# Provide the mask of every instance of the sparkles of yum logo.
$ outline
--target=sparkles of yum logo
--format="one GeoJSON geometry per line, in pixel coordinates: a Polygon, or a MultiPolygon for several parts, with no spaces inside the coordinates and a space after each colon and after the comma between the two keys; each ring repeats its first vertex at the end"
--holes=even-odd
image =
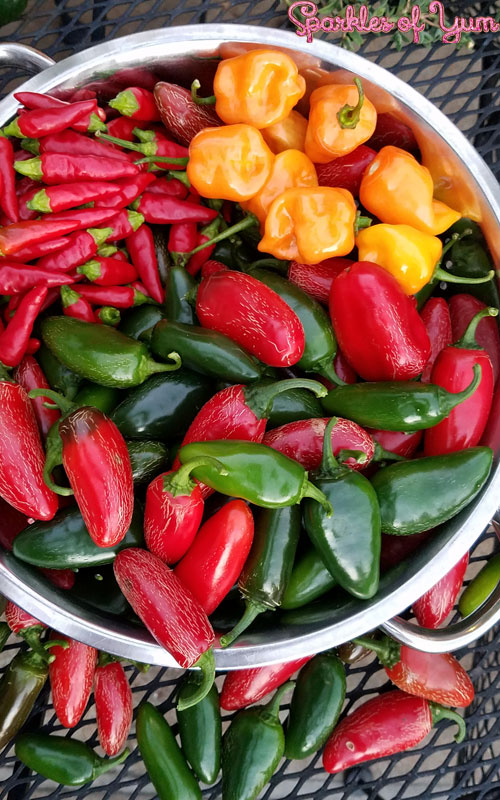
{"type": "MultiPolygon", "coordinates": [[[[307,38],[307,42],[312,43],[314,34],[319,32],[332,33],[381,33],[385,34],[397,31],[403,34],[413,34],[413,43],[420,43],[420,37],[427,24],[422,19],[421,6],[413,5],[409,16],[401,16],[396,20],[383,16],[370,16],[367,5],[361,5],[357,14],[354,5],[348,5],[343,16],[327,16],[319,17],[317,4],[309,0],[298,0],[291,4],[288,10],[289,19],[297,28],[296,35],[307,38]],[[299,19],[297,13],[302,16],[303,20],[299,19]]],[[[428,13],[437,17],[436,23],[443,32],[442,42],[448,44],[459,44],[462,34],[497,33],[500,29],[500,24],[490,16],[485,17],[481,16],[465,18],[456,16],[453,20],[448,19],[443,3],[438,0],[429,3],[428,13]]]]}

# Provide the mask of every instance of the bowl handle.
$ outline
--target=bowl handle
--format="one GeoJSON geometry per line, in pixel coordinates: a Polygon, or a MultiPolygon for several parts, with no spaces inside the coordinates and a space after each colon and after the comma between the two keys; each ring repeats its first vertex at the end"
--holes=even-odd
{"type": "Polygon", "coordinates": [[[41,52],[29,46],[10,42],[0,42],[0,66],[9,67],[15,67],[29,74],[36,74],[56,63],[53,59],[41,52]]]}

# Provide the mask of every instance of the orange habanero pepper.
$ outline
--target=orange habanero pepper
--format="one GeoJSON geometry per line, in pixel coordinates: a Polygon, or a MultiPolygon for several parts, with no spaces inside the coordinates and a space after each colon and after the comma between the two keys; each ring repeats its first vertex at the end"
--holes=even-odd
{"type": "Polygon", "coordinates": [[[261,190],[270,176],[274,157],[259,131],[254,127],[244,124],[237,124],[211,128],[206,128],[199,132],[192,140],[189,147],[189,161],[187,167],[187,176],[191,184],[200,195],[207,198],[228,200],[237,202],[248,200],[261,190]]]}
{"type": "Polygon", "coordinates": [[[306,118],[297,111],[292,110],[286,118],[262,130],[262,134],[266,142],[271,149],[276,154],[288,149],[292,149],[304,151],[306,134],[308,122],[306,118]]]}
{"type": "Polygon", "coordinates": [[[364,207],[379,218],[382,222],[396,225],[400,224],[409,225],[425,233],[435,236],[444,232],[462,216],[444,203],[433,199],[433,181],[429,170],[418,162],[413,155],[402,149],[392,146],[387,146],[382,148],[363,175],[360,191],[360,199],[364,207]]]}
{"type": "Polygon", "coordinates": [[[216,99],[216,112],[223,121],[229,124],[246,123],[259,128],[266,128],[286,118],[292,109],[305,93],[306,85],[293,60],[285,53],[273,50],[258,49],[220,62],[214,78],[214,92],[216,99]]]}
{"type": "Polygon", "coordinates": [[[316,187],[314,188],[295,188],[286,190],[274,200],[269,209],[265,225],[265,233],[258,246],[258,250],[270,254],[279,259],[292,260],[313,265],[329,257],[346,255],[352,251],[355,242],[354,229],[356,217],[356,207],[353,196],[348,190],[328,187],[316,187]]]}

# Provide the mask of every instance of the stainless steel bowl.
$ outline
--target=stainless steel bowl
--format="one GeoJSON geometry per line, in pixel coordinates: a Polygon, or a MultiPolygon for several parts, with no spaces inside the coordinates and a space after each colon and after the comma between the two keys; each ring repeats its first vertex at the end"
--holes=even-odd
{"type": "MultiPolygon", "coordinates": [[[[380,111],[390,111],[411,126],[419,140],[424,162],[433,174],[437,196],[481,223],[498,267],[500,260],[500,206],[497,181],[474,148],[457,129],[435,106],[391,73],[354,54],[320,40],[311,45],[291,33],[246,26],[202,25],[144,32],[104,43],[55,64],[48,57],[29,48],[12,44],[0,45],[0,63],[19,66],[41,73],[24,84],[22,89],[63,95],[78,87],[96,83],[103,92],[111,82],[111,95],[121,86],[155,77],[189,85],[194,76],[210,81],[222,49],[231,44],[255,44],[292,49],[310,86],[325,74],[322,70],[334,71],[336,81],[349,81],[354,74],[362,77],[366,92],[380,111]]],[[[236,646],[226,650],[216,650],[216,662],[219,669],[233,669],[295,659],[337,645],[380,625],[398,639],[434,653],[457,649],[478,637],[500,618],[500,588],[477,613],[451,628],[429,632],[394,617],[408,607],[443,576],[477,540],[497,509],[500,484],[500,469],[497,458],[488,484],[472,505],[446,525],[408,561],[384,577],[378,595],[370,601],[353,601],[339,608],[334,603],[319,604],[311,614],[276,614],[265,629],[243,636],[236,646]]],[[[106,651],[153,664],[175,666],[173,659],[141,628],[88,610],[49,584],[36,571],[0,551],[0,591],[41,620],[61,632],[106,651]]],[[[18,105],[11,95],[0,103],[0,125],[4,125],[15,113],[18,105]]],[[[487,438],[498,458],[500,450],[500,428],[495,430],[499,406],[492,413],[493,426],[487,438]]]]}

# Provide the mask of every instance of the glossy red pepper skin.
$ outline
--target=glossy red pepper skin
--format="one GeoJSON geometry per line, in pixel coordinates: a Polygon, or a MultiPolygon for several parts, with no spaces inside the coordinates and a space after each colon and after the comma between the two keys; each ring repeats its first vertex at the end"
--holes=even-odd
{"type": "Polygon", "coordinates": [[[155,555],[139,548],[128,548],[119,552],[114,562],[114,573],[119,586],[134,610],[157,641],[172,655],[182,668],[190,668],[210,647],[214,639],[214,633],[206,614],[190,592],[179,580],[171,569],[155,555]]]}
{"type": "Polygon", "coordinates": [[[293,261],[290,264],[288,272],[288,280],[296,285],[319,302],[325,305],[328,305],[330,295],[331,287],[335,278],[347,267],[353,266],[354,262],[350,259],[337,257],[333,257],[320,262],[315,265],[308,265],[293,261]]]}
{"type": "Polygon", "coordinates": [[[10,256],[10,260],[22,263],[26,263],[36,259],[40,259],[45,256],[53,254],[60,251],[66,247],[68,243],[68,238],[64,237],[59,237],[52,240],[31,245],[29,245],[16,252],[14,255],[10,256]]]}
{"type": "Polygon", "coordinates": [[[216,272],[225,271],[229,269],[226,265],[221,262],[211,259],[206,260],[201,267],[201,274],[202,278],[206,278],[215,273],[216,272]]]}
{"type": "MultiPolygon", "coordinates": [[[[45,217],[40,221],[47,226],[51,223],[55,225],[66,225],[65,233],[83,229],[98,227],[104,225],[107,227],[111,220],[115,221],[117,214],[116,209],[100,208],[94,208],[92,209],[78,209],[55,213],[51,214],[50,217],[45,217]],[[71,220],[71,228],[68,227],[71,220]]],[[[58,231],[56,235],[60,235],[58,231]]],[[[36,221],[30,224],[35,224],[36,221]]]]}
{"type": "MultiPolygon", "coordinates": [[[[133,86],[123,90],[116,96],[117,103],[116,108],[120,111],[120,103],[119,98],[125,94],[130,95],[130,101],[138,107],[135,109],[123,109],[119,112],[130,118],[143,121],[155,121],[160,119],[158,110],[154,100],[154,95],[149,90],[133,86]]],[[[110,103],[111,107],[115,107],[112,100],[110,103]]]]}
{"type": "MultiPolygon", "coordinates": [[[[452,329],[452,340],[457,341],[463,334],[471,320],[478,312],[486,307],[481,301],[469,294],[456,294],[449,299],[449,305],[452,329]]],[[[479,322],[476,332],[476,341],[489,355],[493,369],[495,385],[497,383],[500,372],[500,337],[496,318],[487,317],[479,322]]]]}
{"type": "Polygon", "coordinates": [[[71,212],[75,214],[72,219],[66,216],[65,218],[59,217],[44,218],[40,220],[26,221],[0,228],[0,256],[7,257],[27,246],[31,246],[36,243],[42,243],[73,231],[80,227],[77,220],[78,214],[71,212]]]}
{"type": "Polygon", "coordinates": [[[236,670],[228,673],[225,678],[220,697],[220,707],[226,710],[234,710],[243,708],[256,702],[283,684],[313,656],[307,656],[293,661],[261,667],[236,670]]]}
{"type": "Polygon", "coordinates": [[[114,196],[100,198],[95,204],[100,207],[122,208],[131,204],[147,189],[150,190],[152,183],[156,180],[153,173],[144,172],[132,177],[119,179],[114,184],[119,190],[118,195],[114,196]]]}
{"type": "Polygon", "coordinates": [[[239,272],[225,271],[216,273],[202,280],[197,293],[196,312],[201,325],[224,334],[242,346],[264,363],[270,366],[281,367],[291,366],[299,361],[304,351],[305,341],[303,328],[296,314],[275,292],[252,276],[239,272]]]}
{"type": "Polygon", "coordinates": [[[70,569],[39,568],[39,570],[52,584],[61,589],[68,591],[73,588],[75,581],[75,572],[70,569]]]}
{"type": "Polygon", "coordinates": [[[97,545],[103,547],[112,546],[122,540],[131,524],[134,501],[132,472],[129,455],[124,439],[114,423],[96,408],[83,407],[67,415],[58,425],[63,447],[63,465],[90,536],[97,545]]]}
{"type": "Polygon", "coordinates": [[[200,131],[207,127],[220,126],[221,122],[217,115],[213,106],[196,104],[192,98],[190,91],[173,83],[160,82],[155,85],[154,92],[156,102],[163,123],[169,132],[183,145],[188,146],[193,137],[200,131]]]}
{"type": "Polygon", "coordinates": [[[99,205],[99,198],[115,197],[119,195],[120,191],[117,185],[110,182],[99,180],[75,183],[67,183],[55,186],[49,186],[44,189],[50,208],[50,212],[58,212],[67,210],[90,202],[94,202],[99,205]]]}
{"type": "Polygon", "coordinates": [[[26,291],[35,287],[51,287],[65,285],[69,285],[74,282],[72,278],[60,272],[54,272],[40,268],[36,266],[22,264],[5,260],[2,264],[0,271],[0,294],[8,295],[26,291]]]}
{"type": "Polygon", "coordinates": [[[117,179],[134,176],[140,172],[140,167],[131,162],[120,159],[88,155],[74,155],[50,153],[44,153],[39,157],[44,183],[50,185],[57,185],[63,183],[104,180],[105,181],[113,181],[117,179]]]}
{"type": "Polygon", "coordinates": [[[12,550],[13,542],[18,533],[26,528],[28,524],[28,520],[26,516],[15,509],[15,508],[0,497],[0,546],[9,552],[12,550]]]}
{"type": "Polygon", "coordinates": [[[467,707],[474,700],[474,688],[467,673],[456,659],[450,654],[426,653],[401,645],[401,660],[392,668],[385,667],[386,672],[392,682],[402,691],[445,705],[455,707],[467,707]]]}
{"type": "Polygon", "coordinates": [[[35,287],[26,293],[21,299],[13,316],[9,321],[6,328],[0,335],[0,362],[6,366],[15,367],[20,363],[28,348],[34,323],[43,306],[48,291],[46,287],[35,287]]]}
{"type": "MultiPolygon", "coordinates": [[[[198,252],[193,254],[189,260],[186,269],[192,276],[196,275],[211,256],[215,249],[215,245],[211,245],[198,252]]],[[[196,247],[197,247],[210,241],[210,237],[200,232],[196,236],[196,247]]]]}
{"type": "Polygon", "coordinates": [[[19,221],[19,210],[15,184],[14,157],[14,150],[10,140],[2,136],[0,139],[0,207],[12,223],[19,221]]]}
{"type": "MultiPolygon", "coordinates": [[[[324,435],[329,418],[298,420],[267,431],[262,441],[272,448],[297,461],[308,471],[317,469],[321,466],[324,435]]],[[[338,422],[332,430],[332,449],[334,456],[338,456],[339,452],[344,449],[363,451],[367,459],[363,464],[357,463],[354,458],[348,458],[344,463],[351,468],[357,470],[365,468],[373,458],[375,450],[374,443],[371,437],[365,430],[355,423],[349,420],[338,418],[338,422]]]]}
{"type": "Polygon", "coordinates": [[[20,634],[21,632],[34,627],[46,628],[47,626],[12,602],[8,600],[5,610],[5,615],[6,621],[11,631],[15,634],[20,634]]]}
{"type": "Polygon", "coordinates": [[[72,155],[90,155],[102,157],[117,158],[123,160],[131,160],[129,154],[107,143],[93,137],[84,136],[72,130],[66,130],[59,133],[44,137],[39,140],[40,153],[60,153],[72,155]]]}
{"type": "Polygon", "coordinates": [[[404,123],[389,113],[379,113],[377,116],[377,122],[375,132],[367,144],[371,147],[378,151],[383,147],[389,145],[395,146],[414,154],[418,153],[419,149],[417,140],[411,129],[404,123]]]}
{"type": "Polygon", "coordinates": [[[174,570],[177,577],[191,592],[208,615],[216,609],[238,579],[251,548],[254,531],[254,522],[251,510],[243,500],[236,499],[227,503],[203,524],[189,549],[174,570]]]}
{"type": "Polygon", "coordinates": [[[94,257],[97,252],[98,246],[92,235],[86,231],[77,231],[67,237],[65,248],[59,250],[55,253],[50,253],[39,259],[36,267],[55,272],[68,272],[84,263],[94,257]]]}
{"type": "Polygon", "coordinates": [[[108,236],[107,241],[111,243],[131,236],[134,231],[134,227],[130,221],[129,214],[126,209],[122,209],[117,213],[115,209],[115,215],[104,224],[112,229],[112,233],[108,236]]]}
{"type": "Polygon", "coordinates": [[[436,359],[441,351],[446,347],[452,343],[452,329],[450,312],[448,304],[444,298],[433,298],[431,297],[423,307],[420,313],[428,334],[431,346],[431,353],[422,373],[421,381],[426,383],[430,382],[432,369],[436,359]]]}
{"type": "Polygon", "coordinates": [[[213,209],[165,194],[157,194],[146,191],[135,205],[137,211],[143,214],[146,222],[153,224],[167,224],[189,222],[209,223],[217,216],[217,212],[213,209]]]}
{"type": "Polygon", "coordinates": [[[112,257],[107,257],[96,255],[91,261],[91,267],[84,264],[77,271],[85,276],[94,284],[98,286],[120,286],[132,283],[139,277],[134,266],[125,260],[112,257]]]}
{"type": "Polygon", "coordinates": [[[159,303],[163,303],[165,296],[165,291],[161,283],[154,239],[151,229],[148,225],[143,224],[126,239],[126,246],[130,256],[131,261],[138,273],[140,278],[152,299],[159,303]]]}
{"type": "MultiPolygon", "coordinates": [[[[40,366],[34,357],[30,355],[25,355],[13,374],[15,380],[28,394],[32,389],[43,388],[47,389],[50,388],[49,384],[40,366]]],[[[47,408],[43,397],[31,398],[31,402],[41,436],[44,441],[53,424],[60,418],[60,413],[59,409],[53,408],[47,408]]]]}
{"type": "Polygon", "coordinates": [[[90,304],[105,305],[110,305],[119,308],[129,308],[135,305],[137,297],[136,290],[131,286],[116,286],[78,285],[78,291],[90,304]]]}
{"type": "Polygon", "coordinates": [[[413,605],[413,612],[419,624],[424,627],[432,629],[438,628],[445,620],[452,610],[460,592],[469,561],[469,556],[467,552],[448,573],[420,598],[413,605]]]}
{"type": "MultiPolygon", "coordinates": [[[[15,95],[16,99],[28,109],[51,109],[64,107],[68,107],[70,103],[51,96],[37,93],[27,92],[20,92],[15,95]]],[[[75,130],[85,134],[88,130],[90,119],[90,113],[88,113],[73,122],[72,127],[75,130]]],[[[95,104],[93,110],[102,121],[105,121],[105,112],[95,104]]],[[[95,96],[91,98],[87,97],[86,99],[95,100],[95,96]]]]}
{"type": "Polygon", "coordinates": [[[164,489],[164,477],[175,474],[173,470],[167,473],[161,474],[150,483],[147,490],[144,523],[145,542],[149,550],[168,564],[174,564],[182,558],[190,547],[196,535],[202,520],[204,505],[203,497],[199,486],[195,484],[189,493],[173,495],[171,491],[164,489]]]}
{"type": "Polygon", "coordinates": [[[384,431],[367,428],[366,430],[381,446],[385,450],[399,456],[406,458],[410,458],[416,453],[423,438],[423,431],[407,432],[384,431]]]}
{"type": "Polygon", "coordinates": [[[24,112],[17,118],[17,123],[23,136],[30,138],[38,138],[60,132],[77,124],[85,122],[85,131],[89,126],[91,113],[97,113],[97,103],[95,99],[68,104],[64,103],[44,108],[39,108],[24,112]]]}
{"type": "MultiPolygon", "coordinates": [[[[150,184],[148,190],[150,193],[165,194],[178,197],[181,199],[185,199],[188,194],[188,189],[182,182],[175,178],[170,179],[166,178],[157,178],[154,182],[150,184]]],[[[146,173],[150,175],[152,173],[146,173]]]]}
{"type": "Polygon", "coordinates": [[[62,292],[61,295],[63,310],[63,315],[89,322],[94,322],[95,320],[94,312],[90,303],[77,292],[72,290],[68,293],[69,297],[62,292]]]}
{"type": "Polygon", "coordinates": [[[359,262],[345,270],[334,280],[330,295],[329,308],[334,330],[343,353],[356,372],[367,381],[411,380],[421,373],[430,355],[430,342],[425,326],[411,298],[403,292],[395,278],[379,266],[370,262],[359,262]]]}
{"type": "Polygon", "coordinates": [[[395,536],[382,533],[381,544],[381,559],[380,561],[381,571],[384,572],[391,567],[398,565],[407,558],[421,546],[431,535],[432,531],[426,531],[408,536],[395,536]]]}
{"type": "Polygon", "coordinates": [[[197,246],[197,223],[193,222],[186,222],[184,223],[174,223],[170,229],[167,247],[168,251],[172,254],[187,254],[197,246]]]}
{"type": "Polygon", "coordinates": [[[128,736],[132,721],[133,711],[132,692],[123,667],[119,662],[115,661],[104,665],[98,665],[95,671],[94,688],[94,696],[96,711],[96,717],[99,741],[101,746],[108,756],[114,756],[120,751],[128,736]]]}
{"type": "Polygon", "coordinates": [[[348,154],[335,159],[327,163],[315,165],[318,178],[318,184],[321,186],[344,188],[350,191],[355,197],[359,196],[360,185],[363,174],[366,169],[375,158],[377,154],[375,150],[365,145],[360,145],[355,150],[348,154]]]}
{"type": "MultiPolygon", "coordinates": [[[[41,213],[32,209],[29,205],[37,193],[40,189],[39,185],[38,187],[31,187],[23,193],[18,196],[18,217],[19,221],[26,221],[34,219],[41,213]]],[[[8,224],[6,217],[5,219],[5,224],[8,224]]]]}
{"type": "Polygon", "coordinates": [[[49,665],[49,675],[52,693],[52,702],[57,718],[65,728],[72,728],[79,722],[85,710],[91,693],[98,654],[96,649],[63,635],[53,632],[49,638],[65,641],[69,647],[53,646],[50,651],[55,657],[54,661],[49,665]]]}

